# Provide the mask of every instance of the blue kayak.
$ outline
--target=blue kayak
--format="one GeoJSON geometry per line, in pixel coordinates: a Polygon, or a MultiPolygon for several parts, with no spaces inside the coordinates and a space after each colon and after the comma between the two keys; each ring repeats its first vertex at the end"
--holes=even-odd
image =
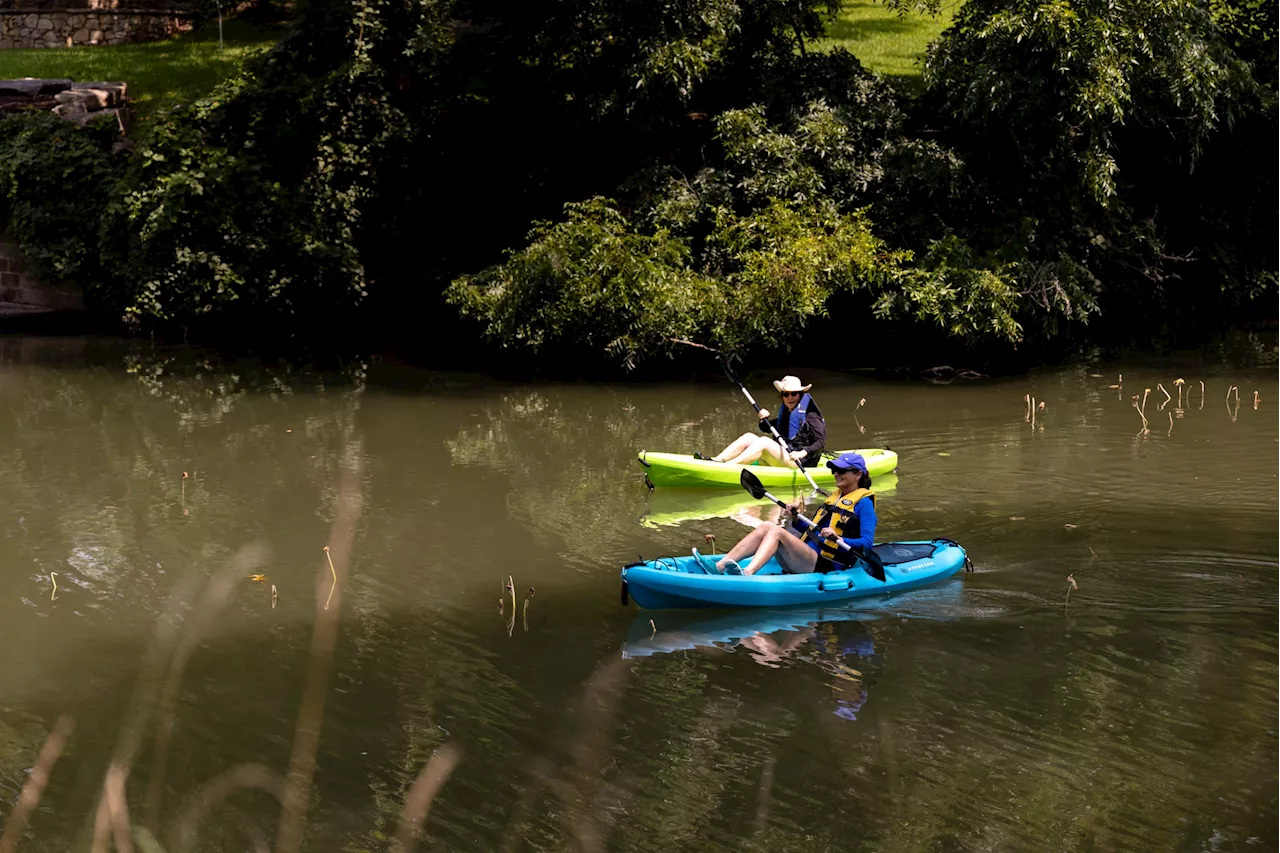
{"type": "Polygon", "coordinates": [[[885,564],[886,581],[877,581],[860,568],[827,573],[783,574],[775,557],[753,576],[723,575],[704,571],[695,557],[664,557],[627,566],[621,571],[623,604],[629,598],[645,609],[763,607],[781,607],[822,604],[862,597],[886,595],[934,583],[950,577],[965,567],[968,561],[964,549],[952,540],[941,539],[884,543],[873,547],[885,564]]]}

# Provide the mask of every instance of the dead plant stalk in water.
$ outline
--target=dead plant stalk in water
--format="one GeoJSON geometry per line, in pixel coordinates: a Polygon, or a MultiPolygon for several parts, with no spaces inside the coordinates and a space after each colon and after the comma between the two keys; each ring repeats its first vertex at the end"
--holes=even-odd
{"type": "Polygon", "coordinates": [[[329,609],[333,594],[336,589],[338,577],[332,559],[329,546],[325,545],[323,549],[331,571],[332,581],[329,594],[324,605],[325,610],[329,609]]]}
{"type": "Polygon", "coordinates": [[[1133,406],[1142,420],[1142,428],[1139,435],[1145,434],[1148,430],[1148,421],[1138,403],[1136,394],[1133,401],[1133,406]]]}

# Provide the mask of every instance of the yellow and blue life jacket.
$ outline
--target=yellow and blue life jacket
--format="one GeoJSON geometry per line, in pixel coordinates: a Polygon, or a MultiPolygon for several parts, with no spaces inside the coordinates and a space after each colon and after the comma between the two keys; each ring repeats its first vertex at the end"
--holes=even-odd
{"type": "Polygon", "coordinates": [[[817,550],[821,556],[833,561],[847,564],[850,560],[849,555],[842,555],[841,549],[832,541],[823,540],[819,532],[826,527],[831,527],[839,538],[856,538],[861,535],[859,520],[854,513],[855,506],[865,497],[875,502],[875,495],[870,489],[858,488],[846,495],[835,493],[828,497],[813,519],[813,526],[809,528],[801,538],[806,545],[817,550]]]}

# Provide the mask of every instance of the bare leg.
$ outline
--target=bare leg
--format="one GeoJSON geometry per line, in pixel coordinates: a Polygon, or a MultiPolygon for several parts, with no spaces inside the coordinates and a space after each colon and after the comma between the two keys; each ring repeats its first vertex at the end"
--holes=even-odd
{"type": "Polygon", "coordinates": [[[760,436],[754,437],[751,445],[737,456],[726,460],[733,464],[745,465],[756,461],[763,456],[767,456],[769,461],[779,465],[784,464],[781,460],[787,458],[786,452],[776,440],[770,437],[760,436]]]}
{"type": "Polygon", "coordinates": [[[766,530],[748,566],[743,567],[743,574],[750,575],[756,572],[776,554],[785,573],[805,573],[812,572],[816,564],[817,554],[789,531],[776,525],[769,525],[767,529],[763,525],[752,534],[762,530],[766,530]]]}
{"type": "Polygon", "coordinates": [[[727,460],[732,459],[740,455],[750,447],[756,440],[758,436],[752,433],[745,433],[727,446],[724,450],[712,457],[713,461],[723,462],[727,460]]]}
{"type": "Polygon", "coordinates": [[[764,450],[762,455],[764,460],[769,464],[782,467],[798,468],[799,466],[797,462],[791,458],[789,448],[784,444],[771,439],[768,446],[764,450]]]}
{"type": "Polygon", "coordinates": [[[769,534],[771,528],[777,529],[777,525],[769,524],[761,524],[750,532],[731,548],[725,555],[725,559],[732,559],[736,562],[756,552],[765,536],[769,534]]]}

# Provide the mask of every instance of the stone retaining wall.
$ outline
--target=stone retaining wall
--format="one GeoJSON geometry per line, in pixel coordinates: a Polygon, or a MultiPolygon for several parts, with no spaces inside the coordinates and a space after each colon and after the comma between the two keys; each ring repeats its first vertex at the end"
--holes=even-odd
{"type": "Polygon", "coordinates": [[[4,233],[0,231],[0,315],[7,315],[62,310],[84,310],[83,294],[75,288],[54,288],[41,285],[28,275],[17,247],[4,233]]]}
{"type": "Polygon", "coordinates": [[[81,8],[60,10],[0,9],[0,49],[69,47],[75,45],[116,44],[163,39],[192,28],[195,18],[194,14],[180,11],[131,9],[127,10],[81,8]]]}

